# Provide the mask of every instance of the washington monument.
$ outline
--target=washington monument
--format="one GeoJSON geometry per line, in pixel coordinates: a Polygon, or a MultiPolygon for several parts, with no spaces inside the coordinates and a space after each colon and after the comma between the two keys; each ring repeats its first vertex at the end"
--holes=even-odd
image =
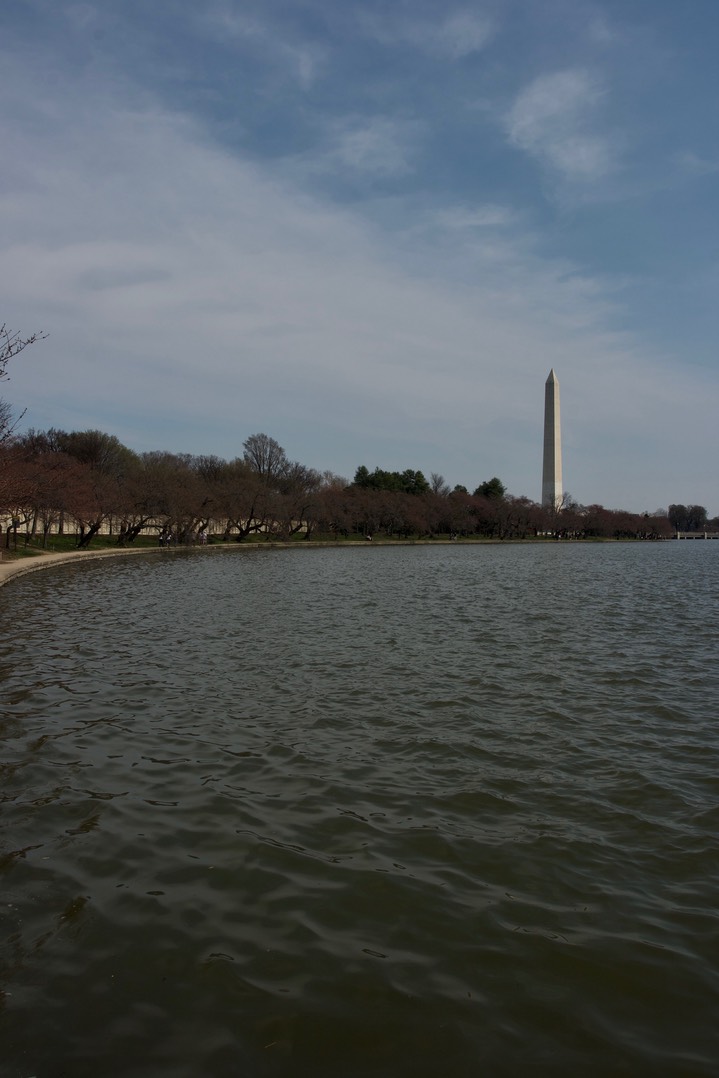
{"type": "Polygon", "coordinates": [[[560,405],[559,382],[552,367],[546,382],[545,388],[544,439],[542,487],[542,505],[546,507],[558,508],[563,500],[560,413],[560,405]]]}

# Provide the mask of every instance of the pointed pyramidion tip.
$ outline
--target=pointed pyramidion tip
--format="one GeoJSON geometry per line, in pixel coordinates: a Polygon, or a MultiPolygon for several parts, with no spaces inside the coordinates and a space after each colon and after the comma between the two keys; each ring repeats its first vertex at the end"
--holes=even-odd
{"type": "Polygon", "coordinates": [[[558,382],[558,380],[554,370],[554,368],[552,368],[547,379],[547,385],[554,382],[558,382]]]}

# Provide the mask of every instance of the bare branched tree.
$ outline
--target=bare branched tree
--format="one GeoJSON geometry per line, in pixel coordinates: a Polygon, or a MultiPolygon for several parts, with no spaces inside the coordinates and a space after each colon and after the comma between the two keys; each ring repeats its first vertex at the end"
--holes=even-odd
{"type": "Polygon", "coordinates": [[[27,347],[45,338],[47,334],[41,332],[33,334],[26,338],[21,337],[19,332],[11,332],[4,323],[0,328],[0,380],[7,379],[7,365],[10,360],[21,352],[27,347]]]}
{"type": "MultiPolygon", "coordinates": [[[[45,338],[47,334],[40,332],[24,338],[17,332],[10,331],[5,323],[0,328],[0,380],[8,379],[7,366],[10,360],[20,353],[27,347],[45,338]]],[[[0,397],[0,447],[9,442],[18,424],[24,415],[24,411],[14,417],[10,404],[0,397]]]]}
{"type": "Polygon", "coordinates": [[[269,484],[276,482],[286,474],[290,463],[287,458],[285,451],[276,440],[263,433],[259,433],[250,436],[243,442],[244,456],[245,463],[269,484]]]}
{"type": "Polygon", "coordinates": [[[449,485],[441,474],[434,472],[430,473],[430,486],[434,494],[441,496],[446,496],[450,493],[450,489],[449,485]]]}

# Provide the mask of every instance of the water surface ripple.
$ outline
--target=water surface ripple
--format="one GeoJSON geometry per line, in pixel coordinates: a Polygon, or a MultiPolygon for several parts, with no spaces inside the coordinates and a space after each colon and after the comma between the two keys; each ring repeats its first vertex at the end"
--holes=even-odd
{"type": "Polygon", "coordinates": [[[719,542],[653,544],[376,548],[189,552],[67,566],[14,581],[3,589],[0,854],[2,945],[0,1057],[7,1078],[343,1076],[715,1075],[719,1072],[718,805],[717,751],[719,542]]]}

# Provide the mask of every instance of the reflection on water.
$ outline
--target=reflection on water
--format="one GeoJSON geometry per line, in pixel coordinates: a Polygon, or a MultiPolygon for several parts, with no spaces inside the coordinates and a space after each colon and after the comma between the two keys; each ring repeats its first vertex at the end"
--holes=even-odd
{"type": "Polygon", "coordinates": [[[0,875],[4,926],[0,1057],[10,1078],[77,1076],[511,1075],[714,1075],[717,1057],[717,824],[716,731],[719,543],[208,551],[65,567],[12,582],[2,592],[6,624],[15,628],[0,650],[3,695],[0,875]]]}

